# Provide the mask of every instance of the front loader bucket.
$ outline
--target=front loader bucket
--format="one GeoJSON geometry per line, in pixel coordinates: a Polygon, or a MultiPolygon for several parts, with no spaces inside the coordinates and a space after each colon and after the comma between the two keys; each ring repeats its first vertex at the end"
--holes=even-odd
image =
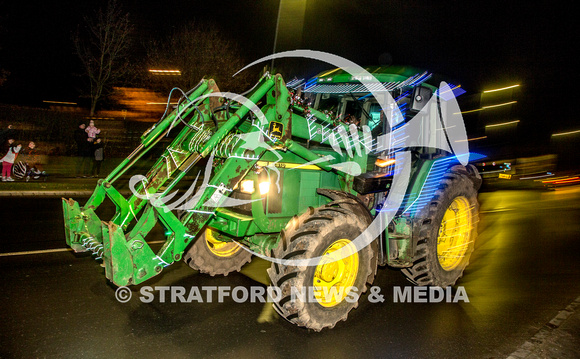
{"type": "Polygon", "coordinates": [[[63,211],[64,217],[64,225],[66,240],[67,245],[71,247],[75,252],[83,252],[87,251],[78,240],[79,236],[77,234],[82,227],[81,211],[78,203],[72,199],[68,199],[62,198],[63,211]]]}
{"type": "Polygon", "coordinates": [[[133,284],[138,284],[151,277],[159,273],[166,264],[161,258],[156,255],[146,243],[143,237],[137,236],[128,240],[126,235],[120,227],[111,222],[107,222],[103,227],[103,243],[102,255],[106,277],[117,286],[125,286],[133,284]]]}
{"type": "Polygon", "coordinates": [[[92,209],[82,210],[77,202],[72,199],[66,199],[62,198],[65,234],[67,244],[77,253],[90,250],[97,254],[99,250],[99,244],[102,248],[102,225],[101,221],[97,216],[92,209]]]}

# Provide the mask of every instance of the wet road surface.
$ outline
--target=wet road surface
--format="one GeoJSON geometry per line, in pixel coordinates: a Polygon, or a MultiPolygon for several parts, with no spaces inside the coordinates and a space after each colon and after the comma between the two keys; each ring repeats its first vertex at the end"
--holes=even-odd
{"type": "MultiPolygon", "coordinates": [[[[393,287],[410,285],[397,269],[381,268],[374,283],[384,296],[384,302],[370,303],[367,296],[362,298],[361,305],[333,329],[318,333],[296,327],[279,318],[273,323],[259,324],[256,320],[264,306],[260,303],[238,303],[228,297],[221,303],[184,303],[162,303],[157,293],[152,303],[142,303],[140,290],[144,286],[181,286],[185,288],[208,286],[257,287],[264,286],[240,272],[217,278],[199,274],[182,262],[166,268],[163,274],[133,289],[132,300],[121,304],[115,297],[115,287],[107,282],[102,267],[88,255],[67,251],[13,256],[0,255],[0,267],[3,279],[0,283],[0,358],[47,357],[76,358],[82,357],[149,358],[167,357],[182,358],[354,358],[502,358],[509,355],[580,294],[580,188],[565,188],[554,192],[528,191],[500,191],[480,194],[481,209],[478,241],[469,267],[457,284],[464,287],[469,299],[469,303],[393,303],[393,287]]],[[[5,207],[0,238],[0,253],[65,248],[60,199],[49,198],[21,199],[1,199],[5,207]]],[[[264,265],[255,259],[244,272],[254,274],[264,265]]],[[[158,229],[151,240],[161,240],[162,232],[158,229]]]]}

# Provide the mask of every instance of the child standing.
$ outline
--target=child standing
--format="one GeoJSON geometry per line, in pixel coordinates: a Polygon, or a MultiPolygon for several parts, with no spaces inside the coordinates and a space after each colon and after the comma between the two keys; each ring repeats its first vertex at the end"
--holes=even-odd
{"type": "Polygon", "coordinates": [[[86,127],[85,131],[88,135],[89,139],[89,141],[93,142],[98,134],[102,131],[95,126],[94,120],[90,120],[89,125],[90,126],[86,127]]]}
{"type": "Polygon", "coordinates": [[[8,141],[9,147],[7,152],[5,156],[1,160],[3,164],[2,167],[2,181],[14,181],[11,176],[12,168],[14,162],[18,153],[22,147],[20,144],[16,146],[14,144],[14,139],[9,139],[8,141]]]}

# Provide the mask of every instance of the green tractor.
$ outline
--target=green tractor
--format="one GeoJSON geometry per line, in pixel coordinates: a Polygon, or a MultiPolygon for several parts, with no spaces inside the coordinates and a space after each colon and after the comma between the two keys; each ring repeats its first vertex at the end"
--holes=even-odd
{"type": "Polygon", "coordinates": [[[409,68],[369,68],[354,74],[338,69],[324,73],[307,82],[286,84],[280,75],[265,74],[246,96],[221,93],[213,80],[203,80],[180,100],[176,108],[143,134],[140,146],[104,179],[100,180],[91,198],[82,206],[72,199],[62,199],[67,244],[77,252],[92,251],[104,264],[106,277],[118,286],[137,285],[160,273],[164,267],[182,259],[199,272],[222,276],[238,270],[255,256],[273,261],[268,274],[279,296],[273,304],[278,313],[292,323],[318,331],[345,319],[374,279],[378,266],[398,267],[417,286],[452,286],[464,271],[474,247],[478,217],[477,191],[482,181],[475,167],[468,164],[467,140],[455,98],[456,88],[446,85],[438,88],[430,84],[431,74],[409,68]],[[127,199],[113,185],[136,163],[171,131],[180,131],[146,175],[132,177],[129,184],[133,194],[127,199]],[[145,237],[158,222],[165,228],[166,240],[159,250],[154,252],[145,237]],[[115,216],[102,222],[95,210],[107,199],[117,207],[115,216]],[[192,172],[205,163],[202,180],[192,172]],[[178,184],[190,188],[179,196],[176,190],[178,184]],[[310,299],[295,294],[310,291],[310,299]]]}

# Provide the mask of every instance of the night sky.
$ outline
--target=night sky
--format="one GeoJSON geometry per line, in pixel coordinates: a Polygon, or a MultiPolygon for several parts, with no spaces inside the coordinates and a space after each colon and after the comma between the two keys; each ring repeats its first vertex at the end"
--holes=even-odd
{"type": "MultiPolygon", "coordinates": [[[[470,95],[486,89],[516,83],[522,84],[518,103],[520,116],[526,119],[528,126],[548,126],[548,131],[578,127],[576,113],[572,111],[574,89],[576,57],[573,53],[578,43],[578,30],[571,5],[563,5],[559,2],[538,2],[416,1],[381,1],[307,0],[302,37],[296,34],[295,43],[301,48],[331,52],[363,65],[376,65],[390,57],[395,65],[411,65],[446,75],[459,82],[470,95]]],[[[77,101],[80,67],[72,46],[71,34],[82,21],[83,15],[89,15],[106,1],[60,1],[3,1],[0,22],[0,67],[11,72],[6,84],[0,88],[0,102],[38,105],[44,100],[77,101]]],[[[272,52],[278,7],[277,0],[233,1],[166,1],[130,0],[122,2],[136,28],[135,41],[145,41],[152,36],[161,36],[194,19],[215,24],[227,36],[239,43],[246,61],[250,62],[272,52]]],[[[329,66],[313,62],[305,72],[312,75],[329,66]]]]}

